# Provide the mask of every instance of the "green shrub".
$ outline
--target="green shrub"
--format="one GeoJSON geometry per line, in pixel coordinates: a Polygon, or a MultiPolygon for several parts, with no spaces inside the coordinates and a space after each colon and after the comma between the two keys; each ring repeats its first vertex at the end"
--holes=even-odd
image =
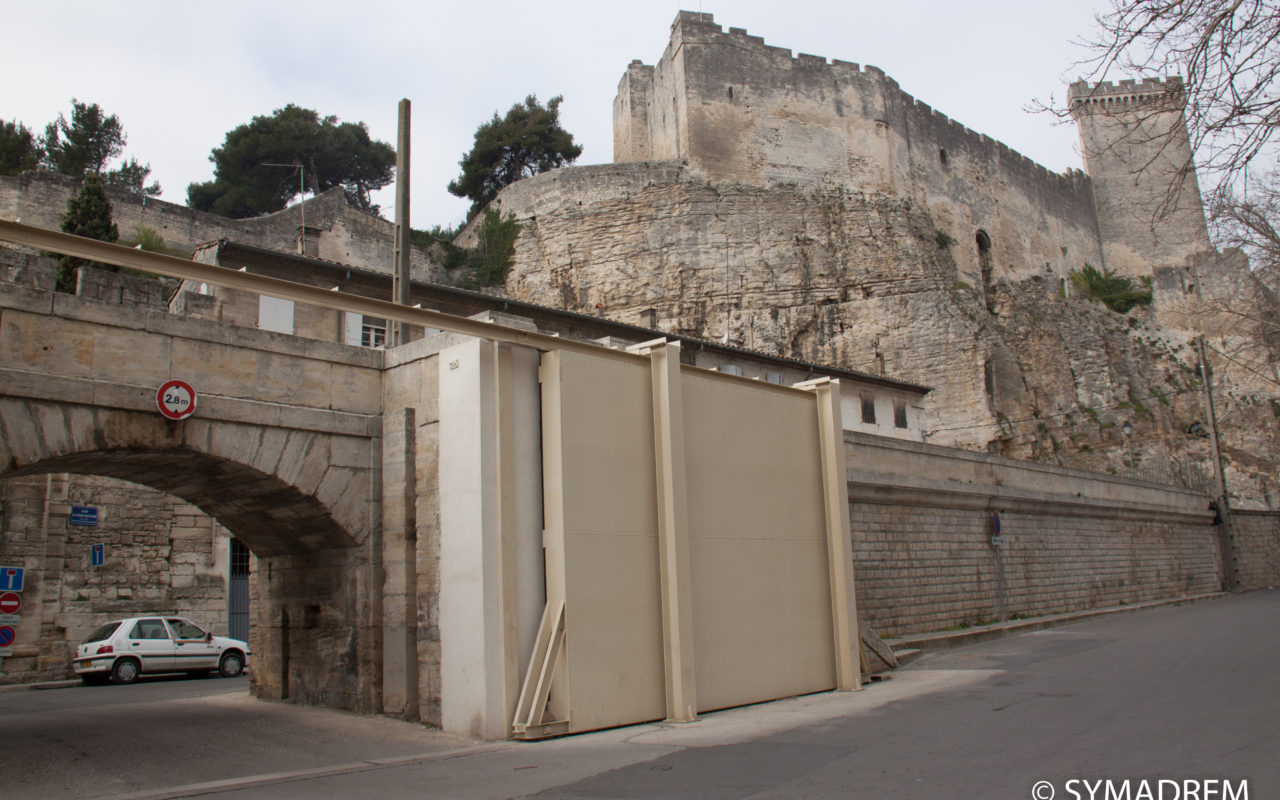
{"type": "Polygon", "coordinates": [[[1145,276],[1142,282],[1143,290],[1136,289],[1132,278],[1116,275],[1111,269],[1100,272],[1087,262],[1081,270],[1070,272],[1072,283],[1082,292],[1103,303],[1112,310],[1125,315],[1136,305],[1148,305],[1153,301],[1149,278],[1145,276]]]}

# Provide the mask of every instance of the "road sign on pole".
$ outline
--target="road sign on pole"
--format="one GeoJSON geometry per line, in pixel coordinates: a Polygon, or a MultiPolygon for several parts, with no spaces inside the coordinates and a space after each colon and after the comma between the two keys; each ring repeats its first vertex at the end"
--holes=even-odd
{"type": "Polygon", "coordinates": [[[170,380],[162,385],[157,391],[156,398],[157,406],[161,414],[170,420],[181,420],[192,415],[196,411],[197,401],[197,393],[191,385],[181,380],[170,380]]]}
{"type": "Polygon", "coordinates": [[[12,566],[0,566],[0,591],[22,592],[23,589],[24,577],[24,568],[12,566]]]}

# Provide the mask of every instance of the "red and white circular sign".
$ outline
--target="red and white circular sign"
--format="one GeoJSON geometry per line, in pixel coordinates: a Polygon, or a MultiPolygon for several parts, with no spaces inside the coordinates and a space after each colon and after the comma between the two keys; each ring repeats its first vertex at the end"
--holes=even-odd
{"type": "Polygon", "coordinates": [[[21,595],[15,592],[5,592],[0,594],[0,614],[10,615],[18,613],[21,607],[21,595]]]}
{"type": "Polygon", "coordinates": [[[156,396],[157,406],[161,414],[167,418],[174,420],[181,420],[193,414],[197,405],[197,395],[192,386],[182,380],[171,380],[160,386],[156,396]]]}

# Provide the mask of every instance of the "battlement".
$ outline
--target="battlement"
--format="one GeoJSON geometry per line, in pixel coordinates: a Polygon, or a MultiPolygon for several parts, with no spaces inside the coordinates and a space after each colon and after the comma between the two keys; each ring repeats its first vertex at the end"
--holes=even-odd
{"type": "Polygon", "coordinates": [[[1140,82],[1133,79],[1121,80],[1115,83],[1104,81],[1093,84],[1083,80],[1071,83],[1068,93],[1068,107],[1073,110],[1098,110],[1122,108],[1127,105],[1148,104],[1155,102],[1175,104],[1180,108],[1183,102],[1183,83],[1180,77],[1175,76],[1164,80],[1151,78],[1144,79],[1140,82]]]}
{"type": "MultiPolygon", "coordinates": [[[[671,27],[671,46],[665,59],[671,57],[674,48],[724,48],[739,65],[755,62],[740,78],[758,101],[761,86],[787,86],[798,92],[802,86],[843,88],[861,86],[864,93],[892,98],[892,105],[914,119],[903,124],[915,124],[944,133],[949,146],[959,146],[994,157],[1029,179],[1067,191],[1075,191],[1083,175],[1070,169],[1063,175],[1050,170],[1003,143],[963,125],[902,90],[898,83],[878,67],[803,53],[793,55],[790,49],[768,45],[762,37],[750,35],[745,28],[730,27],[727,32],[714,19],[712,13],[679,11],[671,27]],[[762,72],[788,76],[786,80],[756,80],[762,72]]],[[[615,146],[615,153],[627,160],[627,152],[643,153],[648,159],[647,134],[639,129],[645,124],[634,115],[629,121],[631,138],[643,140],[645,145],[615,146]]],[[[631,79],[632,103],[641,96],[635,87],[652,76],[654,69],[637,60],[630,64],[623,81],[631,79]]],[[[687,142],[679,142],[668,156],[678,158],[688,157],[687,142]]],[[[824,113],[817,105],[825,103],[826,91],[817,92],[816,116],[824,113]]],[[[1133,92],[1131,80],[1114,89],[1133,92]]],[[[629,138],[615,130],[615,143],[629,138]]],[[[689,135],[687,125],[676,136],[689,135]]],[[[633,104],[627,108],[632,115],[637,113],[633,104]]],[[[1147,86],[1158,82],[1143,82],[1143,92],[1147,86]]],[[[685,91],[698,91],[689,85],[685,91]]]]}

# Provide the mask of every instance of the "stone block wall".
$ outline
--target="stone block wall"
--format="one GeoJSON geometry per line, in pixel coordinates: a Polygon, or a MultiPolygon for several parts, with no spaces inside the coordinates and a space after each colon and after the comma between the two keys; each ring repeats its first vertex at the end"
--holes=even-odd
{"type": "Polygon", "coordinates": [[[1273,588],[1280,585],[1280,512],[1233,511],[1231,515],[1239,588],[1244,591],[1273,588]]]}
{"type": "Polygon", "coordinates": [[[167,494],[133,483],[93,475],[51,474],[0,480],[0,563],[29,566],[14,656],[0,662],[0,683],[63,679],[72,676],[70,660],[77,646],[91,630],[110,619],[154,613],[185,615],[220,634],[227,633],[228,533],[200,510],[167,494]],[[72,505],[97,507],[100,523],[95,527],[71,525],[69,519],[72,505]],[[91,547],[99,542],[106,545],[103,566],[92,566],[91,547]]]}
{"type": "MultiPolygon", "coordinates": [[[[304,215],[309,238],[313,232],[319,235],[317,257],[391,273],[394,267],[393,222],[348,206],[339,187],[269,215],[244,219],[231,219],[168,202],[108,188],[114,218],[123,239],[131,238],[137,225],[153,229],[163,237],[166,247],[190,253],[200,244],[225,239],[284,252],[298,252],[299,229],[304,215]]],[[[16,176],[0,176],[0,217],[58,231],[68,200],[78,192],[78,182],[65,176],[44,172],[29,172],[16,176]]],[[[447,280],[447,275],[424,248],[412,246],[411,262],[415,280],[447,280]]]]}
{"type": "Polygon", "coordinates": [[[167,310],[169,298],[177,288],[179,282],[172,279],[159,279],[109,271],[92,267],[81,267],[77,272],[76,295],[85,299],[143,309],[162,311],[167,310]]]}
{"type": "Polygon", "coordinates": [[[0,284],[10,284],[29,289],[50,292],[54,290],[56,278],[56,259],[8,248],[0,248],[0,284]]]}
{"type": "Polygon", "coordinates": [[[448,334],[427,337],[390,351],[383,383],[384,418],[383,441],[385,488],[382,526],[385,582],[384,611],[384,712],[438,726],[441,722],[441,645],[439,621],[440,565],[440,510],[438,462],[438,361],[440,349],[457,340],[448,334]]]}
{"type": "Polygon", "coordinates": [[[994,513],[1000,512],[1002,541],[1001,550],[1006,616],[1033,616],[1214,592],[1221,588],[1220,556],[1206,497],[1186,490],[960,451],[847,433],[851,522],[859,613],[882,635],[898,635],[985,623],[999,619],[1001,578],[992,541],[994,513]]]}
{"type": "Polygon", "coordinates": [[[1019,278],[1048,271],[1062,276],[1086,262],[1103,263],[1090,178],[1077,170],[1057,175],[999,142],[966,127],[906,93],[880,69],[776,48],[738,28],[723,31],[708,13],[680,12],[673,25],[670,43],[655,68],[632,62],[623,77],[614,106],[616,161],[670,160],[684,163],[714,183],[762,185],[792,183],[801,186],[835,185],[866,193],[881,193],[925,204],[933,212],[938,229],[956,243],[955,259],[968,284],[980,286],[983,279],[974,235],[981,229],[991,237],[994,274],[1019,278]]]}
{"type": "Polygon", "coordinates": [[[1097,217],[1107,267],[1119,273],[1134,276],[1149,275],[1155,267],[1183,265],[1189,257],[1212,250],[1195,170],[1185,170],[1193,155],[1183,115],[1185,98],[1179,79],[1159,80],[1104,82],[1092,85],[1082,81],[1070,85],[1068,105],[1079,128],[1086,169],[1092,178],[1097,217]]]}

